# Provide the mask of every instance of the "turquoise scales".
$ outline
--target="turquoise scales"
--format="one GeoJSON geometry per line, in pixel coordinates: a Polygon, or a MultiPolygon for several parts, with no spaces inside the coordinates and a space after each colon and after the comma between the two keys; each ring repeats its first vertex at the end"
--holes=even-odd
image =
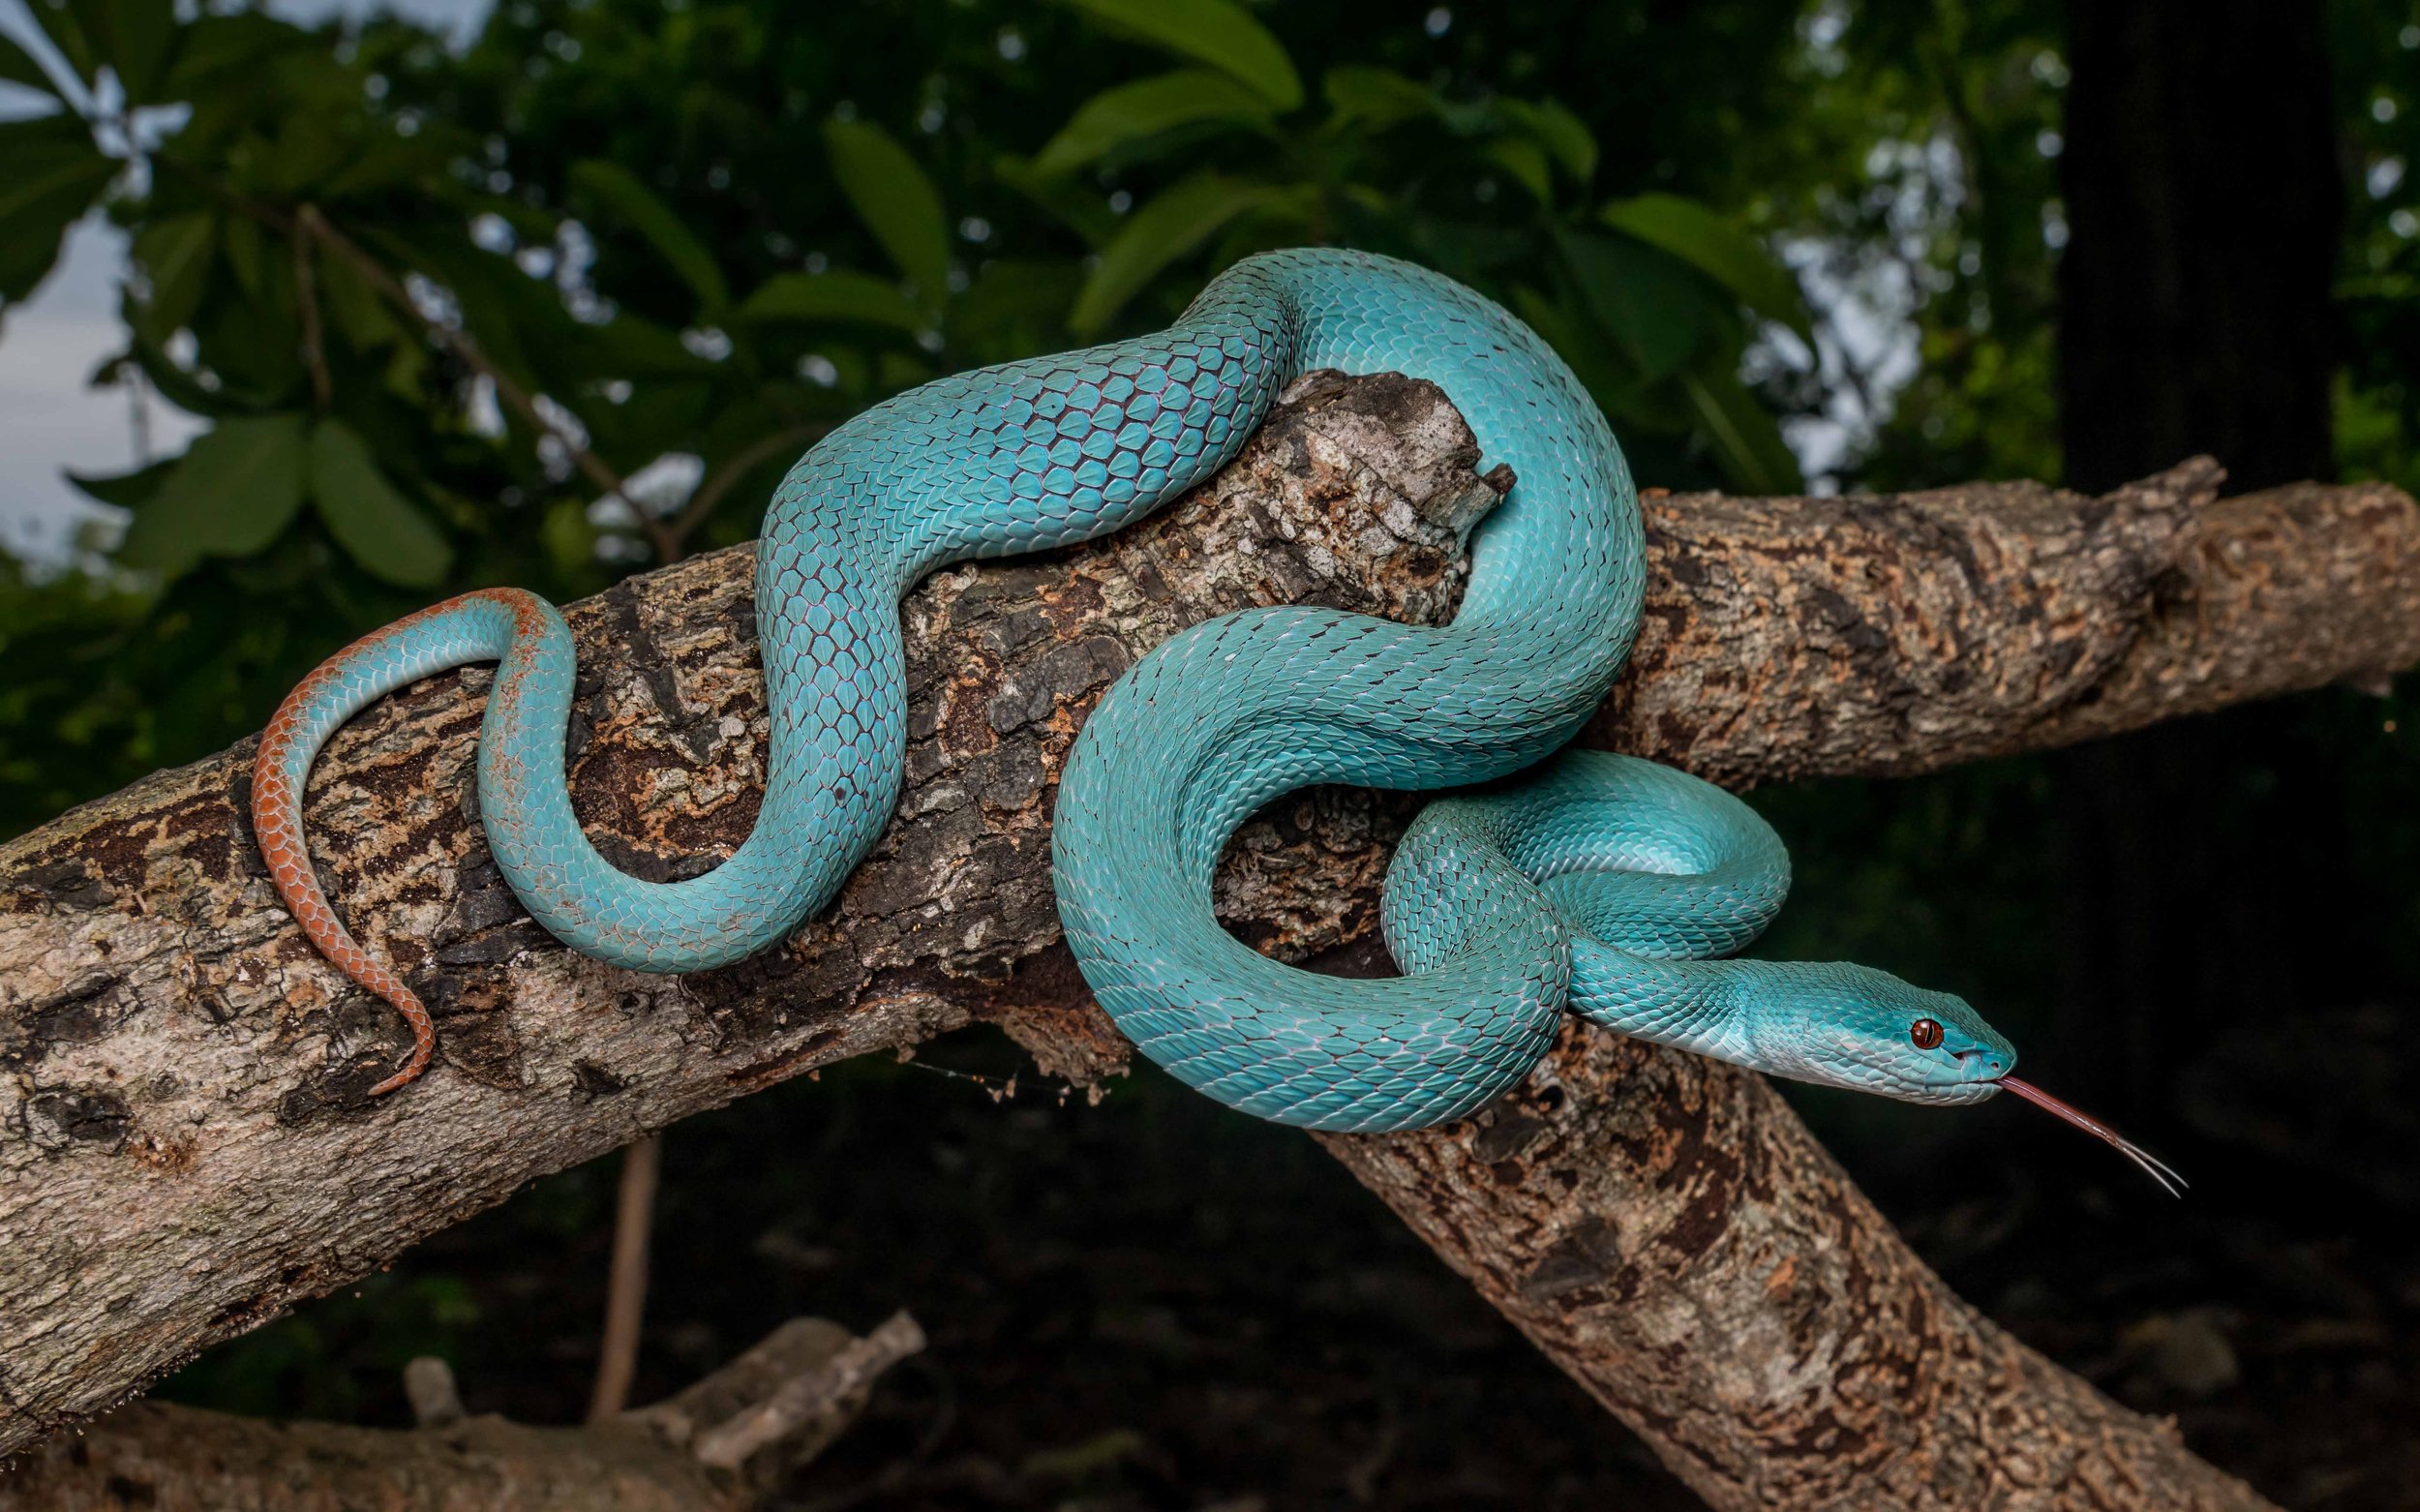
{"type": "Polygon", "coordinates": [[[739,960],[779,940],[830,898],[889,820],[901,783],[905,709],[899,596],[937,565],[1094,538],[1134,521],[1231,458],[1284,384],[1308,368],[1401,372],[1438,383],[1518,486],[1476,534],[1468,591],[1451,626],[1417,628],[1309,606],[1231,614],[1178,635],[1128,671],[1087,722],[1064,773],[1054,823],[1054,866],[1066,933],[1097,996],[1142,1049],[1187,1082],[1255,1115],[1327,1130],[1415,1128],[1467,1113],[1520,1078],[1542,1053],[1566,1007],[1608,1026],[1774,1072],[1930,1103],[1976,1102],[2004,1086],[2014,1052],[1965,1003],[1859,967],[1714,961],[1751,940],[1780,905],[1789,870],[1780,843],[1748,808],[1692,777],[1622,757],[1571,754],[1525,781],[1432,804],[1390,870],[1383,923],[1407,977],[1346,982],[1300,972],[1257,955],[1214,922],[1209,883],[1224,841],[1256,806],[1317,781],[1421,790],[1493,782],[1539,763],[1593,712],[1626,658],[1642,608],[1644,550],[1635,492],[1611,430],[1563,363],[1521,322],[1454,282],[1382,257],[1310,249],[1255,257],[1217,278],[1168,332],[945,378],[863,412],[806,453],[775,495],[759,550],[757,600],[771,726],[768,789],[754,833],[727,862],[695,880],[649,884],[615,870],[581,834],[565,790],[562,742],[573,671],[570,640],[551,607],[514,590],[469,594],[365,638],[298,687],[273,723],[257,764],[256,819],[278,884],[321,949],[412,1017],[420,1047],[391,1087],[425,1065],[429,1034],[416,998],[345,936],[305,863],[297,801],[325,734],[383,692],[445,665],[503,657],[481,741],[480,810],[500,869],[539,922],[579,951],[643,971],[686,972],[739,960]]]}

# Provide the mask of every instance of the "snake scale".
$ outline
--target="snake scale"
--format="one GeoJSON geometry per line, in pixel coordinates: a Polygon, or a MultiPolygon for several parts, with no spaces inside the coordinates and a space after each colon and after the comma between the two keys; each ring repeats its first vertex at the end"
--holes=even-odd
{"type": "Polygon", "coordinates": [[[410,1020],[416,1048],[379,1093],[413,1080],[429,1063],[434,1031],[411,988],[350,940],[309,864],[299,805],[314,755],[334,728],[382,694],[446,667],[501,660],[482,727],[479,811],[500,871],[537,921],[576,950],[636,970],[682,973],[733,962],[776,943],[830,899],[889,821],[900,789],[906,736],[900,596],[938,565],[1087,540],[1135,521],[1231,459],[1283,386],[1310,368],[1401,373],[1438,384],[1517,484],[1473,536],[1469,586],[1451,625],[1422,628],[1308,605],[1231,613],[1176,635],[1129,669],[1087,720],[1063,771],[1053,822],[1053,872],[1066,936],[1096,997],[1141,1050],[1187,1083],[1246,1113],[1313,1129],[1366,1132],[1424,1127],[1469,1113],[1525,1076],[1569,1012],[1611,1029],[1779,1074],[1930,1104],[1967,1104],[2014,1089],[2116,1143],[2115,1135],[2010,1075],[2015,1052],[1966,1002],[1859,965],[1720,959],[1754,940],[1784,900],[1790,866],[1779,837],[1739,800],[1679,771],[1614,754],[1558,751],[1598,706],[1626,660],[1642,612],[1645,553],[1637,495],[1606,419],[1564,363],[1527,326],[1473,291],[1415,265],[1351,251],[1295,250],[1250,257],[1215,279],[1168,331],[940,378],[862,412],[808,450],[778,488],[758,548],[756,600],[771,722],[768,786],[754,832],[725,863],[690,881],[649,883],[616,870],[581,833],[563,769],[575,653],[563,620],[543,599],[508,588],[470,592],[365,637],[306,678],[273,718],[257,759],[253,814],[276,886],[319,950],[410,1020]],[[1265,958],[1225,932],[1212,915],[1212,872],[1231,832],[1270,799],[1313,783],[1465,791],[1430,803],[1397,850],[1380,919],[1403,977],[1374,981],[1325,978],[1265,958]]]}

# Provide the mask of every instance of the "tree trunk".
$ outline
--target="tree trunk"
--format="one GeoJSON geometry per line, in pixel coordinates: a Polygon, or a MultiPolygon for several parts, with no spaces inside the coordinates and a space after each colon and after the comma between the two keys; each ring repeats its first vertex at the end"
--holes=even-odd
{"type": "MultiPolygon", "coordinates": [[[[2317,0],[2080,0],[2069,7],[2071,61],[2061,172],[2071,240],[2061,257],[2060,403],[2068,485],[2100,491],[2191,454],[2214,455],[2242,488],[2334,476],[2330,402],[2338,328],[2332,298],[2343,211],[2323,11],[2317,0]]],[[[2059,1069],[2062,1079],[2148,1131],[2165,1124],[2179,1036],[2209,1036],[2288,1001],[2326,1006],[2357,1000],[2360,917],[2301,879],[2351,873],[2351,835],[2334,755],[2308,737],[2302,710],[2265,706],[2090,746],[2059,761],[2070,874],[2068,944],[2062,989],[2067,1043],[2096,1033],[2105,1048],[2059,1069]]]]}
{"type": "Polygon", "coordinates": [[[2193,453],[2214,454],[2240,487],[2254,489],[2334,475],[2329,386],[2338,355],[2332,292],[2344,218],[2323,6],[2313,0],[2076,0],[2068,13],[2071,79],[2066,94],[2061,183],[2070,239],[2061,256],[2059,377],[2066,474],[2071,487],[2100,492],[2193,453]]]}
{"type": "MultiPolygon", "coordinates": [[[[248,744],[86,805],[0,851],[0,1450],[92,1414],[202,1348],[332,1287],[538,1176],[813,1067],[993,1019],[1053,1074],[1091,1081],[1121,1068],[1129,1049],[1086,995],[1058,936],[1048,879],[1049,791],[1084,711],[1136,654],[1185,622],[1253,602],[1313,600],[1432,622],[1449,614],[1462,572],[1454,532],[1497,495],[1457,414],[1430,386],[1383,378],[1305,383],[1219,479],[1155,520],[1102,544],[937,575],[907,600],[911,746],[900,816],[827,914],[759,959],[680,979],[643,977],[571,954],[524,916],[476,839],[469,772],[486,674],[439,676],[379,704],[331,742],[307,806],[328,890],[371,950],[396,961],[439,1013],[439,1063],[422,1082],[374,1104],[365,1094],[404,1050],[402,1025],[315,955],[270,890],[246,832],[248,744]]],[[[2152,1424],[2073,1382],[1942,1290],[1758,1078],[1576,1029],[1523,1090],[1471,1120],[1427,1134],[1329,1144],[1717,1507],[1888,1495],[1910,1506],[2058,1505],[2097,1485],[2114,1506],[2258,1504],[2152,1424]]],[[[2420,507],[2387,487],[2287,489],[2213,504],[2218,473],[2205,462],[2094,499],[2013,484],[1860,499],[1649,499],[1650,601],[1638,657],[1588,737],[1741,784],[1783,774],[1914,772],[2420,661],[2420,507]]],[[[601,847],[643,876],[685,876],[752,826],[766,732],[744,552],[723,552],[636,579],[569,612],[584,669],[571,741],[577,809],[601,847]]],[[[1367,944],[1387,843],[1416,800],[1325,792],[1279,801],[1239,834],[1218,885],[1222,913],[1245,937],[1292,959],[1367,944]]]]}

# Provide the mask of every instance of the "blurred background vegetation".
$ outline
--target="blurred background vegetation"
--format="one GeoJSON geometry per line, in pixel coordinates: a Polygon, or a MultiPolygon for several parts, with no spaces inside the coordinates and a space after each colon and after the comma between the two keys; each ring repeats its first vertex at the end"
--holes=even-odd
{"type": "MultiPolygon", "coordinates": [[[[76,483],[106,515],[62,550],[0,556],[0,835],[251,733],[302,672],[350,637],[455,590],[510,582],[566,600],[668,559],[748,539],[779,472],[832,423],[936,374],[1164,324],[1214,270],[1256,249],[1321,240],[1407,256],[1489,291],[1555,342],[1607,410],[1646,484],[1759,492],[1875,490],[2025,476],[2101,489],[2209,450],[2244,488],[2314,475],[2420,483],[2419,5],[2215,0],[1513,0],[1487,5],[1206,0],[509,0],[453,38],[404,17],[311,24],[167,0],[27,0],[24,47],[0,38],[0,313],[28,300],[76,223],[102,214],[131,236],[122,349],[88,379],[207,422],[188,450],[76,483]]],[[[2420,1003],[2420,701],[2405,678],[1915,783],[1827,783],[1756,795],[1792,841],[1801,882],[1768,953],[1864,958],[1982,1004],[2051,1086],[2118,1116],[2199,1180],[2191,1205],[2162,1210],[2101,1152],[1996,1108],[1952,1117],[1792,1089],[1793,1098],[1956,1286],[2068,1365],[2183,1423],[2195,1447],[2297,1505],[2420,1506],[2420,1255],[2402,1234],[2420,1206],[2413,1012],[2420,1003]]],[[[670,1388],[802,1309],[864,1327],[904,1303],[937,1337],[813,1495],[875,1505],[1548,1505],[1679,1494],[1307,1145],[1135,1076],[1103,1104],[992,1101],[1007,1046],[969,1040],[910,1068],[846,1068],[673,1133],[641,1394],[670,1388]]],[[[611,1208],[611,1169],[567,1172],[363,1284],[197,1362],[170,1392],[235,1409],[400,1421],[394,1368],[418,1351],[454,1358],[473,1406],[565,1421],[586,1398],[611,1208]]]]}

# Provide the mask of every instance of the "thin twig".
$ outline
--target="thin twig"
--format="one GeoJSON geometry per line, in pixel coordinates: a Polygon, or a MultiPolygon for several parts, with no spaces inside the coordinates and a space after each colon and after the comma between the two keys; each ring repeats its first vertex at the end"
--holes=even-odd
{"type": "Polygon", "coordinates": [[[305,289],[303,304],[306,345],[320,410],[328,408],[330,388],[305,243],[316,241],[341,256],[387,301],[463,363],[491,383],[500,404],[530,427],[555,438],[580,472],[604,495],[624,499],[661,563],[669,564],[684,557],[686,537],[737,482],[768,454],[819,438],[830,427],[820,423],[792,426],[750,444],[703,484],[675,516],[663,520],[649,516],[628,488],[627,481],[567,427],[542,412],[533,397],[497,364],[469,331],[431,318],[389,268],[335,227],[316,205],[304,203],[288,218],[274,207],[227,191],[172,159],[162,159],[232,202],[238,209],[295,240],[298,275],[305,289]]]}
{"type": "Polygon", "coordinates": [[[387,266],[337,228],[314,203],[301,203],[290,216],[278,207],[230,189],[217,179],[170,154],[162,153],[150,161],[281,235],[317,241],[341,256],[391,305],[462,362],[494,384],[499,402],[533,428],[554,437],[563,446],[576,468],[603,492],[628,498],[624,480],[576,436],[538,409],[534,399],[489,357],[469,331],[446,325],[424,312],[399,278],[387,266]]]}
{"type": "Polygon", "coordinates": [[[687,536],[708,516],[728,491],[767,457],[818,438],[832,429],[827,423],[800,424],[761,438],[727,460],[718,471],[701,483],[679,512],[662,523],[672,547],[663,559],[668,563],[685,554],[687,536]]]}
{"type": "Polygon", "coordinates": [[[677,559],[680,545],[636,506],[623,478],[568,429],[541,412],[533,397],[497,365],[469,332],[435,319],[422,311],[406,287],[389,268],[336,228],[315,205],[304,204],[294,214],[296,232],[317,240],[345,258],[393,306],[408,317],[466,366],[489,380],[501,404],[528,424],[561,443],[575,468],[602,492],[630,501],[644,530],[665,561],[677,559]]]}
{"type": "Polygon", "coordinates": [[[661,1135],[650,1135],[627,1146],[623,1155],[600,1356],[588,1421],[599,1423],[622,1411],[633,1381],[645,1308],[652,1211],[660,1168],[661,1135]]]}
{"type": "Polygon", "coordinates": [[[148,401],[149,384],[139,364],[129,363],[124,371],[124,379],[130,398],[130,418],[132,452],[136,469],[148,468],[153,460],[148,401]]]}
{"type": "Polygon", "coordinates": [[[297,233],[292,239],[303,350],[312,382],[316,413],[325,415],[332,407],[332,379],[326,361],[313,254],[313,236],[297,233]]]}

